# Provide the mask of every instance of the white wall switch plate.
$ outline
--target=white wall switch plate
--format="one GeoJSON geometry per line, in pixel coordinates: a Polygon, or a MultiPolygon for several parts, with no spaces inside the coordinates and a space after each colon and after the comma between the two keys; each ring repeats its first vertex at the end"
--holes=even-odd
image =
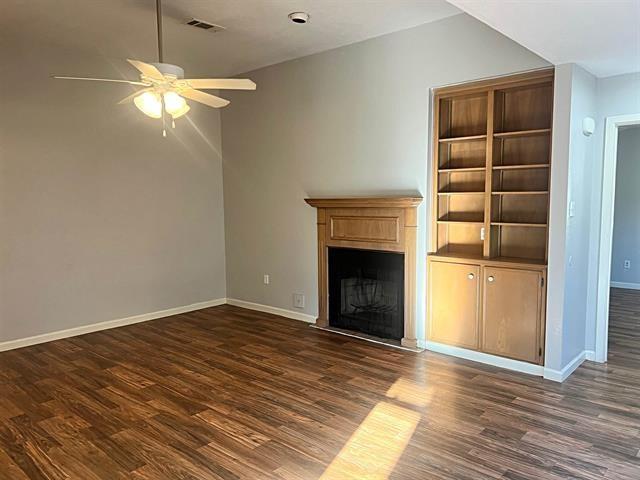
{"type": "Polygon", "coordinates": [[[569,206],[569,217],[571,218],[575,216],[575,201],[570,201],[569,206]]]}
{"type": "Polygon", "coordinates": [[[268,274],[265,274],[263,278],[263,282],[266,286],[267,285],[270,283],[270,278],[268,274]]]}
{"type": "Polygon", "coordinates": [[[304,308],[305,304],[305,296],[302,294],[293,294],[293,306],[297,308],[304,308]]]}
{"type": "Polygon", "coordinates": [[[627,259],[628,260],[624,260],[624,269],[626,270],[630,270],[631,266],[631,261],[627,259]]]}

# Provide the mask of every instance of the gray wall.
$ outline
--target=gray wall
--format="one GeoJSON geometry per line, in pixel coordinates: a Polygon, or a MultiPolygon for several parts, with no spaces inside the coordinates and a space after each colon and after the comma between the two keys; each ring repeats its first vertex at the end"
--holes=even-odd
{"type": "Polygon", "coordinates": [[[619,133],[617,159],[613,241],[611,282],[631,283],[640,288],[640,127],[632,127],[627,129],[621,129],[619,133]],[[631,260],[631,269],[624,270],[624,260],[631,260]]]}
{"type": "Polygon", "coordinates": [[[190,120],[181,120],[176,130],[163,140],[158,122],[143,116],[132,106],[114,105],[131,91],[128,86],[87,82],[66,82],[48,78],[51,73],[121,77],[123,72],[132,79],[136,74],[124,61],[88,55],[22,39],[1,38],[0,45],[0,111],[0,232],[0,342],[225,297],[224,231],[219,113],[194,105],[190,120]]]}
{"type": "MultiPolygon", "coordinates": [[[[232,95],[232,104],[223,111],[224,180],[227,259],[227,285],[229,297],[292,310],[292,293],[306,294],[305,314],[317,315],[317,267],[315,211],[302,200],[307,196],[372,195],[418,192],[428,199],[427,163],[429,144],[429,88],[438,86],[547,66],[547,62],[469,16],[459,15],[444,20],[252,72],[248,74],[259,86],[253,95],[232,95]],[[271,285],[263,285],[263,274],[271,274],[271,285]]],[[[427,203],[426,199],[419,212],[418,293],[420,336],[424,336],[424,304],[427,231],[427,203]]]]}
{"type": "MultiPolygon", "coordinates": [[[[640,72],[601,79],[597,80],[597,106],[596,129],[593,137],[594,153],[591,186],[591,211],[598,215],[602,206],[602,177],[604,161],[604,125],[606,117],[640,113],[640,72]]],[[[593,221],[590,225],[589,284],[587,295],[587,315],[586,346],[587,350],[595,350],[595,344],[598,271],[598,265],[600,230],[600,221],[593,221]]]]}
{"type": "Polygon", "coordinates": [[[585,350],[585,334],[587,321],[586,300],[588,285],[589,254],[590,242],[589,234],[591,221],[594,217],[591,208],[591,195],[590,186],[593,173],[593,137],[588,137],[583,134],[582,126],[584,117],[596,117],[596,103],[597,90],[595,77],[577,65],[572,65],[571,106],[569,139],[570,143],[569,164],[568,203],[574,203],[573,216],[569,215],[569,207],[564,211],[567,216],[566,245],[566,267],[564,304],[562,367],[566,366],[585,350]]]}

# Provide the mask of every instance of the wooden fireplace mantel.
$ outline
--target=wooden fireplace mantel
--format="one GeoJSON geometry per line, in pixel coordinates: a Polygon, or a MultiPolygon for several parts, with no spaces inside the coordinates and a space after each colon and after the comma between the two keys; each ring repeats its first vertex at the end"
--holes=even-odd
{"type": "Polygon", "coordinates": [[[311,198],[304,201],[317,209],[318,264],[319,313],[316,325],[325,327],[329,325],[328,312],[328,247],[336,247],[388,251],[404,254],[404,337],[401,345],[417,348],[416,299],[416,259],[417,237],[417,208],[424,198],[417,196],[396,196],[390,197],[311,198]]]}

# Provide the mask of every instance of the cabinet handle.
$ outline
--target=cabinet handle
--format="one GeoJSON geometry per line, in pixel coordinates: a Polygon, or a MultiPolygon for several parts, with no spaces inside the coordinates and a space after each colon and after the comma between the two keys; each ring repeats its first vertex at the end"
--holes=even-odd
{"type": "Polygon", "coordinates": [[[488,282],[494,282],[495,279],[494,276],[490,276],[487,278],[488,282]]]}
{"type": "Polygon", "coordinates": [[[475,277],[476,276],[472,273],[469,273],[467,276],[467,277],[469,280],[473,280],[475,277]]]}

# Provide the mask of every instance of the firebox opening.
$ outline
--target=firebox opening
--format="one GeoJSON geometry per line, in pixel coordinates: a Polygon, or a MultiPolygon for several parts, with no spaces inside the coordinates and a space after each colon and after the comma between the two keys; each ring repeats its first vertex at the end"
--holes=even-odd
{"type": "Polygon", "coordinates": [[[364,333],[386,339],[402,340],[404,333],[404,255],[400,253],[344,248],[329,248],[328,262],[329,278],[329,322],[330,326],[364,333]]]}

